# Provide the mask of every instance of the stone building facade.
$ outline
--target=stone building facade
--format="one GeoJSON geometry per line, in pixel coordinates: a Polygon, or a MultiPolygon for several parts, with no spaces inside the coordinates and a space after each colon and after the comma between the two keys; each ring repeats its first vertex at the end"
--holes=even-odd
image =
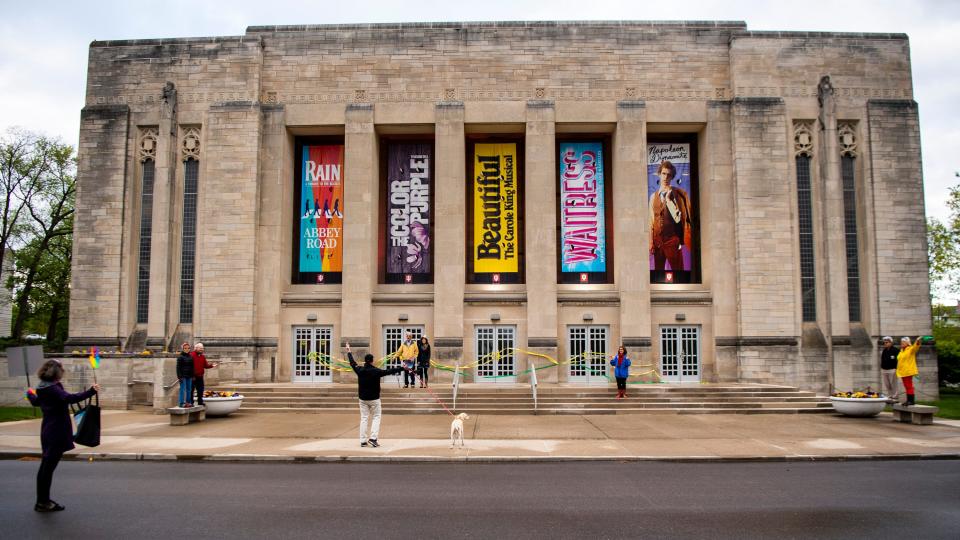
{"type": "MultiPolygon", "coordinates": [[[[917,105],[913,99],[909,41],[905,35],[751,31],[741,22],[532,22],[250,27],[243,36],[94,42],[90,47],[86,102],[82,115],[70,335],[75,346],[173,349],[183,340],[200,341],[222,358],[220,378],[247,381],[338,381],[342,375],[307,353],[340,357],[342,344],[383,357],[407,330],[431,336],[436,363],[468,365],[467,375],[490,383],[527,381],[531,365],[559,364],[538,372],[540,383],[606,384],[605,362],[621,343],[630,350],[637,380],[784,383],[820,391],[879,385],[877,345],[880,335],[927,335],[931,327],[917,105]],[[410,174],[392,158],[414,144],[429,185],[427,226],[419,237],[389,235],[408,230],[410,205],[398,208],[393,174],[410,174]],[[656,201],[661,164],[669,153],[684,202],[656,201]],[[564,172],[585,173],[600,180],[587,198],[567,191],[564,172]],[[483,152],[501,151],[495,194],[486,200],[483,152]],[[576,229],[569,210],[584,203],[598,216],[589,232],[576,229]],[[655,208],[682,234],[654,240],[655,208]],[[514,257],[488,267],[478,241],[514,257]],[[340,153],[320,168],[312,151],[340,153]],[[579,249],[592,267],[569,263],[567,256],[579,249]],[[394,260],[422,266],[390,272],[394,260]]],[[[926,347],[921,356],[921,394],[936,394],[936,362],[926,347]]]]}

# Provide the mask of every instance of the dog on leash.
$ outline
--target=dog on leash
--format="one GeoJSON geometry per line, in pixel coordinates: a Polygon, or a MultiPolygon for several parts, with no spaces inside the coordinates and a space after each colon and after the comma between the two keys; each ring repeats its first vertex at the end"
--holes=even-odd
{"type": "Polygon", "coordinates": [[[451,424],[451,429],[450,433],[451,441],[450,448],[454,448],[458,438],[462,448],[464,445],[464,421],[470,418],[468,414],[464,413],[459,413],[454,419],[451,424]]]}

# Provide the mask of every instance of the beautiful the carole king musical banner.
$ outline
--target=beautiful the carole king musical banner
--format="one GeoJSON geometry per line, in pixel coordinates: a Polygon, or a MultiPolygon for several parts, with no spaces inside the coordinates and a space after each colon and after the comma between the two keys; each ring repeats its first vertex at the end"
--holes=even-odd
{"type": "Polygon", "coordinates": [[[474,204],[473,260],[475,273],[514,273],[519,271],[519,223],[519,207],[517,169],[517,147],[516,143],[484,144],[477,143],[474,148],[474,204]]]}
{"type": "Polygon", "coordinates": [[[342,272],[342,240],[344,207],[343,194],[343,165],[344,149],[343,145],[303,146],[301,169],[300,226],[300,249],[299,272],[342,272]]]}
{"type": "Polygon", "coordinates": [[[650,222],[649,265],[650,271],[691,272],[693,264],[692,239],[693,216],[690,144],[667,143],[648,144],[648,189],[650,222]]]}
{"type": "Polygon", "coordinates": [[[604,170],[602,146],[601,142],[561,143],[559,156],[560,180],[561,271],[574,273],[606,271],[605,227],[604,214],[604,170]]]}
{"type": "Polygon", "coordinates": [[[429,274],[431,270],[431,219],[432,147],[428,144],[397,143],[389,145],[387,161],[387,185],[386,272],[393,274],[429,274]]]}

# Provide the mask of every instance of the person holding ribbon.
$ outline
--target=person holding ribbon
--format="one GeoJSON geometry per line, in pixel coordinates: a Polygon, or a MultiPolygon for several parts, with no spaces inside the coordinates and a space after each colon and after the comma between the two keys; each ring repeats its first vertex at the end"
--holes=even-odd
{"type": "Polygon", "coordinates": [[[916,358],[921,342],[921,337],[917,337],[911,345],[910,337],[902,337],[900,350],[897,356],[897,362],[896,375],[901,378],[906,392],[906,401],[901,405],[908,406],[915,405],[915,393],[913,379],[918,373],[916,358]]]}
{"type": "Polygon", "coordinates": [[[419,351],[411,333],[407,332],[405,341],[401,344],[395,354],[401,360],[401,366],[404,370],[404,388],[415,387],[416,382],[414,370],[419,351]]]}
{"type": "Polygon", "coordinates": [[[34,510],[38,512],[51,512],[61,511],[66,508],[50,499],[53,474],[64,453],[75,448],[73,441],[73,429],[68,405],[85,401],[100,391],[100,386],[96,383],[86,391],[73,394],[66,392],[61,382],[64,372],[62,364],[55,360],[47,360],[36,373],[41,381],[36,390],[28,390],[27,397],[32,405],[41,409],[43,415],[41,427],[41,440],[42,456],[37,478],[37,496],[34,510]]]}
{"type": "Polygon", "coordinates": [[[614,366],[614,374],[616,379],[618,391],[617,394],[617,399],[621,399],[626,398],[626,382],[629,375],[629,368],[632,362],[627,355],[627,349],[622,344],[618,350],[617,355],[611,360],[610,365],[614,366]]]}
{"type": "Polygon", "coordinates": [[[374,359],[372,354],[365,354],[363,367],[358,366],[353,357],[350,345],[347,341],[345,347],[350,365],[358,377],[358,392],[360,412],[360,447],[379,447],[378,436],[381,421],[380,378],[398,373],[405,368],[398,367],[382,370],[373,365],[374,359]]]}

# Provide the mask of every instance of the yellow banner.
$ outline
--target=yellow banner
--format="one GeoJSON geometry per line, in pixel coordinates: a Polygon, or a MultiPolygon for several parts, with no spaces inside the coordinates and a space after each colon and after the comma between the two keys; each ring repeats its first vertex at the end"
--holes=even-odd
{"type": "Polygon", "coordinates": [[[519,271],[518,257],[519,239],[519,209],[517,167],[517,149],[515,143],[490,144],[475,144],[474,151],[474,235],[473,250],[474,273],[514,273],[519,271]]]}

